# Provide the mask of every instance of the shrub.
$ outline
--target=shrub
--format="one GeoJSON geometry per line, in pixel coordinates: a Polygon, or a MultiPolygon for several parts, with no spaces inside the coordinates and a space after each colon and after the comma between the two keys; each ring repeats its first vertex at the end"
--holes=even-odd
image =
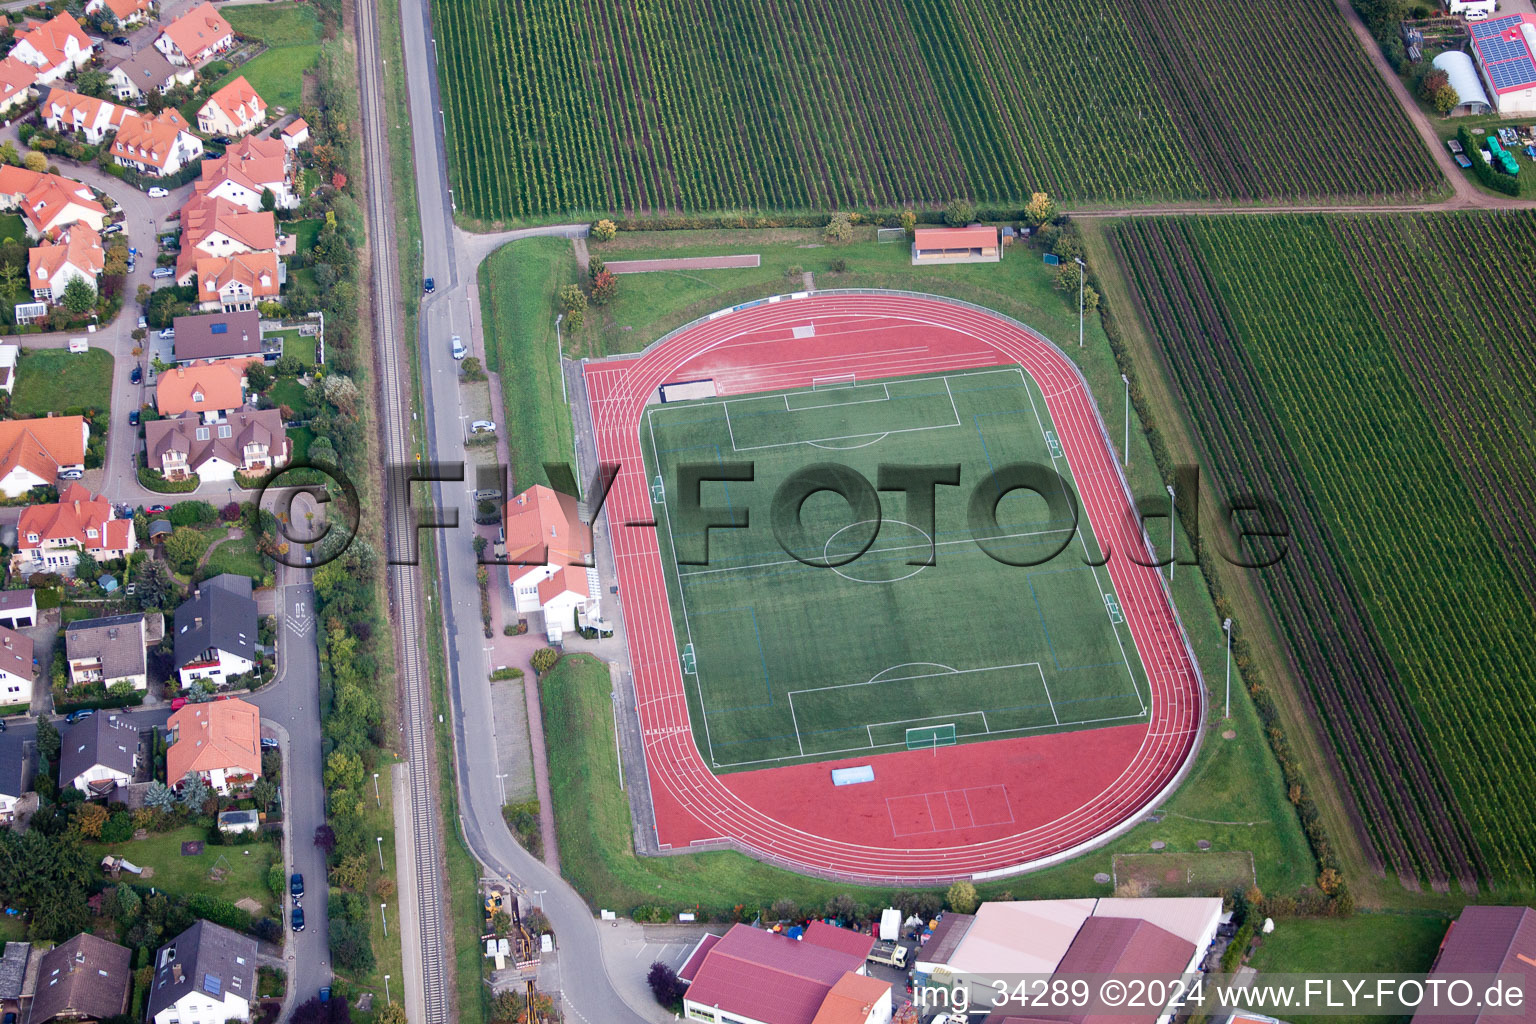
{"type": "Polygon", "coordinates": [[[953,199],[945,206],[943,217],[946,225],[954,227],[965,226],[976,220],[976,208],[970,201],[962,199],[953,199]]]}
{"type": "Polygon", "coordinates": [[[828,243],[841,244],[850,242],[853,238],[853,224],[850,215],[845,212],[834,212],[830,217],[823,231],[823,237],[828,243]]]}
{"type": "Polygon", "coordinates": [[[600,242],[612,241],[616,236],[618,228],[613,221],[605,218],[597,221],[591,228],[591,234],[593,238],[600,242]]]}
{"type": "Polygon", "coordinates": [[[951,909],[957,913],[969,914],[974,912],[978,904],[977,892],[973,884],[967,880],[961,879],[953,883],[946,892],[946,902],[951,909]]]}
{"type": "Polygon", "coordinates": [[[554,667],[561,655],[552,648],[546,647],[535,651],[530,660],[531,667],[541,676],[554,667]]]}
{"type": "Polygon", "coordinates": [[[682,998],[684,987],[673,968],[665,962],[657,961],[650,966],[647,978],[647,983],[658,1003],[670,1009],[679,1004],[682,998]]]}

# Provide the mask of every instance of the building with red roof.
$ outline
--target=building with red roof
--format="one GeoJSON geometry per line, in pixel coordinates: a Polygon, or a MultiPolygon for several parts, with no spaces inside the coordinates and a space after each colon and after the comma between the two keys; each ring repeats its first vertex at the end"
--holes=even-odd
{"type": "Polygon", "coordinates": [[[259,309],[263,302],[277,301],[280,291],[283,267],[274,252],[248,252],[225,257],[206,257],[196,260],[199,308],[211,312],[235,312],[259,309]]]}
{"type": "Polygon", "coordinates": [[[197,66],[229,50],[234,45],[234,31],[226,19],[216,11],[212,3],[204,1],[185,15],[165,27],[153,44],[174,64],[197,66]]]}
{"type": "Polygon", "coordinates": [[[0,63],[0,115],[9,115],[15,110],[26,105],[37,94],[33,87],[37,74],[37,69],[13,56],[6,56],[0,63]]]}
{"type": "Polygon", "coordinates": [[[99,234],[85,224],[77,223],[65,229],[56,240],[45,239],[37,246],[29,250],[29,284],[35,300],[57,304],[71,281],[77,278],[83,280],[95,291],[98,277],[104,270],[104,252],[99,234]]]}
{"type": "Polygon", "coordinates": [[[17,527],[17,551],[13,557],[12,572],[32,573],[41,571],[72,573],[82,550],[103,561],[126,557],[137,548],[132,518],[117,518],[113,506],[105,497],[94,495],[83,485],[75,482],[64,492],[57,503],[28,506],[22,510],[17,527]]]}
{"type": "Polygon", "coordinates": [[[15,43],[10,56],[37,69],[36,84],[48,84],[58,80],[89,61],[93,51],[91,41],[74,17],[65,11],[46,22],[30,21],[14,33],[15,43]]]}
{"type": "Polygon", "coordinates": [[[130,112],[124,117],[112,145],[111,154],[117,164],[135,169],[143,174],[158,176],[176,174],[186,165],[200,158],[203,153],[202,141],[190,132],[188,124],[174,108],[167,108],[152,117],[130,112]]]}
{"type": "Polygon", "coordinates": [[[219,196],[194,195],[181,210],[182,237],[176,267],[178,285],[185,286],[191,283],[199,260],[209,257],[229,257],[240,253],[261,252],[275,252],[278,247],[275,215],[270,211],[253,211],[219,196]]]}
{"type": "Polygon", "coordinates": [[[229,148],[223,157],[206,160],[202,165],[199,179],[194,185],[195,194],[202,197],[221,197],[252,211],[261,210],[263,191],[272,191],[278,207],[286,209],[296,207],[299,202],[289,186],[290,167],[289,151],[280,140],[245,137],[229,148]]]}
{"type": "Polygon", "coordinates": [[[1532,1008],[1531,993],[1536,984],[1536,910],[1523,906],[1467,906],[1448,929],[1429,974],[1430,979],[1445,976],[1477,974],[1525,975],[1526,1009],[1524,1015],[1512,1017],[1506,1008],[1470,1006],[1453,1013],[1433,1013],[1429,1007],[1414,1014],[1413,1024],[1493,1024],[1498,1021],[1532,1020],[1536,1015],[1536,1008],[1532,1008]]]}
{"type": "Polygon", "coordinates": [[[1518,13],[1467,24],[1479,72],[1499,112],[1506,115],[1536,113],[1536,14],[1518,13]]]}
{"type": "Polygon", "coordinates": [[[152,7],[152,0],[88,0],[84,10],[87,15],[93,14],[104,7],[112,12],[120,26],[126,27],[138,24],[148,16],[152,7]]]}
{"type": "Polygon", "coordinates": [[[36,486],[55,483],[60,473],[67,470],[82,470],[89,429],[83,417],[75,415],[0,421],[0,493],[8,497],[20,497],[36,486]]]}
{"type": "Polygon", "coordinates": [[[600,581],[592,564],[592,532],[579,520],[576,499],[543,485],[535,485],[505,503],[503,524],[508,561],[508,578],[514,592],[515,608],[520,612],[543,612],[546,635],[551,642],[558,642],[565,629],[574,627],[582,618],[594,623],[600,616],[600,581]]]}
{"type": "Polygon", "coordinates": [[[921,228],[914,230],[911,264],[1000,262],[1002,255],[1002,248],[998,228],[981,225],[956,228],[921,228]]]}
{"type": "Polygon", "coordinates": [[[684,997],[684,1015],[690,1019],[748,1024],[883,1024],[891,1018],[890,985],[865,976],[865,963],[874,941],[872,936],[813,922],[799,939],[738,924],[717,940],[700,944],[679,976],[689,984],[684,997]],[[852,1016],[862,1007],[868,1010],[862,1017],[852,1016]]]}
{"type": "Polygon", "coordinates": [[[261,126],[267,115],[267,105],[244,76],[239,76],[215,92],[197,112],[198,130],[206,134],[244,135],[261,126]]]}
{"type": "Polygon", "coordinates": [[[90,187],[80,182],[57,175],[32,171],[22,167],[0,164],[0,211],[17,212],[21,215],[29,238],[38,238],[74,223],[85,223],[98,232],[102,228],[106,214],[105,207],[97,201],[90,187]]]}
{"type": "Polygon", "coordinates": [[[61,88],[50,89],[38,112],[48,127],[59,132],[79,134],[85,141],[93,145],[99,144],[108,133],[117,130],[128,110],[103,99],[87,96],[61,88]]]}
{"type": "Polygon", "coordinates": [[[189,773],[199,775],[212,789],[223,795],[247,786],[261,776],[260,717],[257,707],[238,698],[203,703],[189,704],[172,714],[167,723],[167,778],[173,786],[179,786],[189,773]]]}
{"type": "Polygon", "coordinates": [[[285,148],[291,152],[297,149],[311,138],[307,121],[302,118],[297,118],[281,130],[281,140],[285,148]]]}

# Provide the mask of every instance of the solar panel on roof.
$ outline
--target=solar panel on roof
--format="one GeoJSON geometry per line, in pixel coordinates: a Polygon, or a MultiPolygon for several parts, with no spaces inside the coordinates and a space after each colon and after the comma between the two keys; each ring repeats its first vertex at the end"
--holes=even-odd
{"type": "Polygon", "coordinates": [[[228,329],[228,325],[225,323],[215,323],[210,326],[210,334],[220,334],[227,333],[228,329]]]}
{"type": "Polygon", "coordinates": [[[1471,27],[1472,37],[1479,40],[1497,35],[1505,29],[1518,24],[1521,20],[1518,15],[1514,15],[1492,19],[1479,23],[1474,23],[1471,27]]]}
{"type": "Polygon", "coordinates": [[[1479,46],[1484,62],[1488,64],[1528,57],[1529,52],[1522,38],[1508,39],[1498,36],[1480,40],[1479,46]]]}
{"type": "Polygon", "coordinates": [[[205,974],[204,979],[204,989],[209,995],[216,996],[220,996],[222,986],[220,978],[212,974],[205,974]]]}
{"type": "Polygon", "coordinates": [[[1536,63],[1527,60],[1511,61],[1493,65],[1489,69],[1495,88],[1501,90],[1520,87],[1536,83],[1536,63]]]}

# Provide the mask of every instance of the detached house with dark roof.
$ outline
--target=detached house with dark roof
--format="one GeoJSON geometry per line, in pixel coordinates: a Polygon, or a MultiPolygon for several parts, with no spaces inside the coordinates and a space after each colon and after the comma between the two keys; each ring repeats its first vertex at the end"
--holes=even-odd
{"type": "Polygon", "coordinates": [[[12,629],[0,626],[0,705],[30,704],[38,671],[38,664],[34,654],[34,645],[32,639],[12,629]]]}
{"type": "Polygon", "coordinates": [[[146,653],[147,637],[145,616],[142,612],[73,622],[65,627],[65,653],[70,684],[102,683],[108,686],[121,682],[129,682],[138,690],[147,690],[146,653]]]}
{"type": "Polygon", "coordinates": [[[77,935],[42,955],[28,1024],[47,1024],[54,1021],[99,1021],[126,1013],[131,985],[131,953],[129,949],[88,933],[77,935]]]}
{"type": "Polygon", "coordinates": [[[175,338],[174,351],[175,360],[183,365],[200,360],[232,358],[260,358],[264,356],[259,312],[253,310],[228,313],[213,313],[176,317],[174,321],[175,338]]]}
{"type": "Polygon", "coordinates": [[[1511,1016],[1507,1009],[1471,1006],[1459,1011],[1434,1013],[1429,1007],[1415,1013],[1412,1024],[1490,1024],[1531,1020],[1536,1011],[1531,1002],[1532,991],[1536,986],[1536,910],[1523,906],[1467,906],[1449,928],[1429,973],[1431,981],[1459,975],[1480,974],[1525,975],[1525,1008],[1522,1015],[1511,1016]]]}
{"type": "Polygon", "coordinates": [[[147,1010],[148,1019],[156,1024],[221,1024],[231,1020],[248,1021],[256,992],[257,946],[255,940],[232,930],[201,919],[157,951],[147,1010]]]}
{"type": "Polygon", "coordinates": [[[70,725],[61,740],[60,757],[60,785],[71,786],[91,796],[105,796],[118,787],[129,785],[139,765],[139,734],[136,726],[127,715],[103,711],[95,715],[70,725]]]}
{"type": "Polygon", "coordinates": [[[252,581],[248,577],[231,574],[222,574],[200,583],[190,599],[177,608],[174,621],[174,654],[181,685],[185,687],[199,680],[206,680],[220,687],[227,686],[232,678],[254,671],[257,667],[258,607],[252,596],[252,581]]]}
{"type": "Polygon", "coordinates": [[[286,466],[290,458],[291,448],[279,409],[233,411],[218,421],[208,422],[192,412],[172,420],[155,420],[144,425],[149,466],[160,470],[168,480],[183,480],[197,474],[203,481],[232,479],[236,472],[254,474],[286,466]]]}

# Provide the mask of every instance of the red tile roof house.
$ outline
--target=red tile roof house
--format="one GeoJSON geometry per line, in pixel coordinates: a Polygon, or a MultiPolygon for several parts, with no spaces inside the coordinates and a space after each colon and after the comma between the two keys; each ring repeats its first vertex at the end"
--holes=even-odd
{"type": "Polygon", "coordinates": [[[262,303],[277,300],[285,277],[284,266],[273,252],[250,252],[224,257],[207,257],[199,259],[196,266],[199,308],[206,311],[239,312],[259,309],[262,303]]]}
{"type": "Polygon", "coordinates": [[[199,180],[193,185],[197,196],[221,197],[254,212],[261,209],[263,190],[271,190],[279,208],[288,209],[297,207],[300,201],[289,186],[291,166],[289,149],[279,140],[247,137],[230,147],[223,157],[206,160],[202,163],[199,180]]]}
{"type": "Polygon", "coordinates": [[[243,789],[261,776],[260,717],[257,707],[238,698],[226,700],[189,704],[172,714],[167,723],[167,776],[173,786],[179,786],[188,774],[198,774],[216,792],[227,796],[233,789],[243,789]]]}
{"type": "Polygon", "coordinates": [[[298,118],[283,128],[280,133],[282,142],[285,148],[291,152],[297,149],[311,138],[308,124],[304,119],[298,118]]]}
{"type": "Polygon", "coordinates": [[[152,8],[152,0],[88,0],[84,9],[85,14],[90,15],[104,7],[109,9],[120,25],[125,27],[134,25],[148,17],[152,8]]]}
{"type": "Polygon", "coordinates": [[[223,197],[194,195],[180,210],[182,233],[176,267],[176,282],[183,287],[191,284],[200,259],[208,257],[227,257],[242,253],[261,252],[276,252],[278,246],[275,216],[271,211],[253,212],[223,197]]]}
{"type": "Polygon", "coordinates": [[[28,238],[36,239],[75,222],[86,223],[94,230],[100,231],[104,223],[106,211],[88,185],[57,175],[31,171],[21,167],[2,165],[0,169],[0,212],[17,211],[22,215],[28,238]]]}
{"type": "Polygon", "coordinates": [[[76,20],[68,12],[60,14],[46,22],[29,21],[25,27],[15,32],[15,43],[10,56],[38,69],[36,84],[50,84],[87,63],[93,52],[90,40],[76,20]]]}
{"type": "Polygon", "coordinates": [[[117,131],[124,117],[129,113],[127,109],[105,100],[76,93],[63,88],[52,88],[37,109],[47,127],[58,132],[79,134],[87,144],[99,145],[108,133],[117,131]]]}
{"type": "Polygon", "coordinates": [[[81,551],[89,553],[100,562],[126,557],[137,548],[132,518],[117,518],[113,504],[102,496],[94,495],[80,483],[74,483],[62,494],[57,504],[33,505],[22,509],[17,527],[17,550],[12,557],[12,571],[25,573],[46,572],[73,573],[81,551]]]}
{"type": "Polygon", "coordinates": [[[0,63],[0,115],[9,115],[14,110],[24,106],[37,94],[34,85],[38,69],[12,56],[6,56],[0,63]]]}
{"type": "Polygon", "coordinates": [[[215,92],[197,112],[198,130],[206,134],[244,135],[260,127],[266,121],[267,105],[244,76],[239,76],[215,92]]]}
{"type": "Polygon", "coordinates": [[[1468,906],[1449,928],[1429,974],[1430,980],[1442,976],[1476,974],[1524,975],[1525,1006],[1522,1013],[1511,1016],[1508,1010],[1485,1009],[1474,1006],[1449,1012],[1432,1012],[1440,1007],[1426,1007],[1413,1015],[1413,1024],[1494,1024],[1501,1021],[1507,1024],[1536,1019],[1536,1005],[1532,1005],[1532,993],[1536,988],[1536,910],[1523,906],[1468,906]]]}
{"type": "Polygon", "coordinates": [[[130,113],[125,117],[112,144],[111,156],[118,165],[132,168],[144,174],[155,176],[174,175],[188,164],[200,159],[203,153],[203,142],[190,132],[188,124],[175,109],[168,108],[152,118],[130,113]]]}
{"type": "Polygon", "coordinates": [[[891,1019],[892,1005],[889,984],[865,976],[865,963],[874,941],[872,936],[839,929],[819,921],[810,923],[801,940],[739,924],[720,937],[706,935],[678,975],[688,985],[684,997],[684,1017],[694,1020],[739,1024],[884,1024],[891,1019]]]}
{"type": "Polygon", "coordinates": [[[20,497],[37,485],[55,483],[60,472],[71,469],[82,469],[89,429],[82,416],[60,416],[31,419],[0,421],[0,493],[8,497],[20,497]]]}
{"type": "Polygon", "coordinates": [[[232,27],[215,9],[212,3],[204,2],[166,27],[153,43],[173,64],[197,66],[229,50],[234,45],[234,33],[232,27]]]}
{"type": "Polygon", "coordinates": [[[592,531],[579,521],[576,500],[543,485],[536,485],[508,501],[504,510],[504,528],[509,562],[508,579],[513,589],[516,610],[521,613],[541,611],[544,617],[546,637],[558,643],[565,630],[576,626],[578,614],[592,621],[600,616],[600,588],[595,571],[586,568],[592,561],[592,531]]]}
{"type": "Polygon", "coordinates": [[[87,225],[78,223],[65,229],[56,241],[45,239],[37,246],[29,250],[29,283],[34,300],[58,304],[71,280],[82,278],[95,292],[98,278],[104,269],[104,252],[99,235],[87,225]]]}

